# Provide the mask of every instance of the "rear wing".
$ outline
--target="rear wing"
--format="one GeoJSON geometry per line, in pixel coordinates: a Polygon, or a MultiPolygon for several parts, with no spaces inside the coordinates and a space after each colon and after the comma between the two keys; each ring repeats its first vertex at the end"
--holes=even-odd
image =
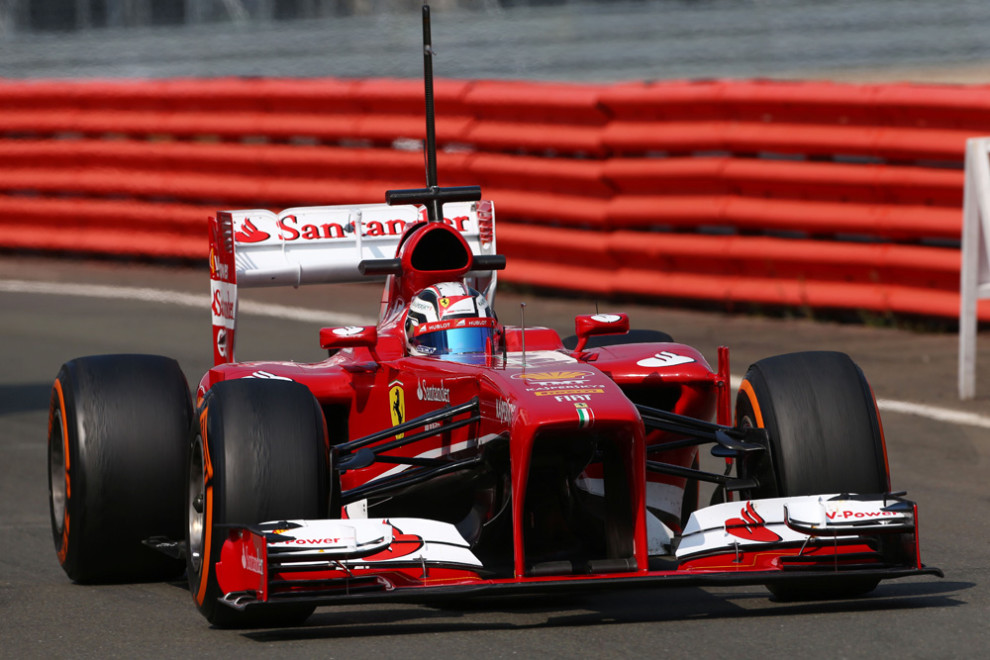
{"type": "MultiPolygon", "coordinates": [[[[214,365],[233,361],[238,287],[259,287],[368,281],[368,277],[360,273],[359,264],[365,259],[388,259],[394,257],[405,229],[413,224],[427,219],[425,207],[409,205],[368,204],[290,208],[277,214],[267,210],[244,210],[220,211],[210,222],[210,267],[214,365]]],[[[494,215],[492,202],[483,200],[476,202],[450,202],[443,205],[443,221],[461,233],[475,255],[495,255],[494,215]]],[[[495,272],[471,273],[479,281],[471,285],[482,291],[494,289],[495,272]]]]}

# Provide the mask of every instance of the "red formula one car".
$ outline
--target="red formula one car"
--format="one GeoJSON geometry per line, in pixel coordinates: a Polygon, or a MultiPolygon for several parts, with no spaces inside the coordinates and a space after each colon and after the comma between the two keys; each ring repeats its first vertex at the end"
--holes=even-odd
{"type": "Polygon", "coordinates": [[[698,351],[656,331],[632,330],[625,314],[578,315],[575,336],[563,339],[551,328],[503,326],[493,312],[496,272],[506,263],[495,251],[494,208],[476,189],[435,186],[435,150],[428,144],[427,189],[388,192],[388,204],[220,212],[210,227],[214,365],[199,381],[194,404],[176,361],[156,356],[114,355],[79,358],[64,364],[53,386],[49,434],[52,527],[59,561],[71,579],[87,582],[169,578],[186,571],[195,605],[215,625],[264,625],[302,621],[319,605],[380,601],[428,601],[491,594],[695,585],[763,585],[782,598],[854,595],[870,591],[883,579],[939,572],[919,560],[915,504],[891,492],[883,434],[872,391],[860,369],[843,353],[808,352],[763,359],[749,368],[731,412],[728,351],[721,348],[715,370],[698,351]],[[318,340],[330,356],[318,363],[234,360],[239,288],[351,281],[372,276],[386,277],[378,325],[322,328],[318,340]],[[700,470],[700,448],[707,446],[725,470],[700,470]]]}

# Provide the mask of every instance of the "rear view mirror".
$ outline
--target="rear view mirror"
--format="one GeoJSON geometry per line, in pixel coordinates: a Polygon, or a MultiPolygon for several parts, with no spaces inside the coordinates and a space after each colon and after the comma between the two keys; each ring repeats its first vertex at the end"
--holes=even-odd
{"type": "Polygon", "coordinates": [[[320,345],[322,349],[333,350],[348,347],[357,347],[361,346],[373,348],[377,342],[377,326],[345,326],[343,327],[329,327],[320,329],[320,345]]]}
{"type": "Polygon", "coordinates": [[[578,341],[575,347],[575,352],[579,352],[584,349],[589,337],[598,335],[619,334],[627,333],[630,327],[628,315],[620,312],[620,314],[606,314],[580,315],[575,317],[575,325],[578,341]]]}

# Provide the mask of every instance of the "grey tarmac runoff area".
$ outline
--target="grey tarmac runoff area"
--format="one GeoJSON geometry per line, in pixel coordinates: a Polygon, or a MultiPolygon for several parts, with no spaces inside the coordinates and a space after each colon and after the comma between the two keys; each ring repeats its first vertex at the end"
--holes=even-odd
{"type": "MultiPolygon", "coordinates": [[[[946,578],[921,577],[883,583],[871,597],[849,600],[784,603],[771,600],[762,588],[663,589],[607,592],[584,596],[485,602],[462,606],[372,605],[321,609],[300,628],[229,631],[212,629],[197,613],[183,582],[81,587],[70,582],[58,566],[51,537],[47,499],[46,428],[50,384],[62,362],[80,355],[113,352],[151,352],[177,357],[193,388],[211,361],[207,270],[0,255],[0,656],[7,658],[76,657],[213,657],[424,658],[483,657],[950,658],[981,657],[990,642],[990,482],[990,333],[979,337],[978,399],[961,404],[956,397],[957,335],[783,319],[696,312],[630,304],[602,305],[602,311],[628,311],[635,327],[660,329],[699,349],[714,363],[718,344],[730,345],[734,375],[761,357],[797,350],[830,349],[847,351],[862,366],[880,401],[894,486],[918,502],[923,561],[944,570],[946,578]],[[965,414],[936,419],[944,410],[965,414]]],[[[317,328],[376,316],[380,284],[243,292],[237,357],[318,361],[317,328]]],[[[546,325],[570,334],[575,314],[593,311],[595,302],[501,292],[495,306],[503,322],[518,323],[519,303],[526,302],[526,325],[546,325]]]]}

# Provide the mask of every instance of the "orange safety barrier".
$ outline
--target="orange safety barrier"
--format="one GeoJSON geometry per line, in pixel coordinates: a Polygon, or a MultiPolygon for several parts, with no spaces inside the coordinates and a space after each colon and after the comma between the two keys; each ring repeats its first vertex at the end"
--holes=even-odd
{"type": "MultiPolygon", "coordinates": [[[[608,85],[436,80],[440,182],[444,185],[480,184],[497,206],[499,249],[510,258],[503,280],[588,294],[737,306],[750,304],[951,317],[957,316],[965,139],[990,133],[990,86],[854,85],[823,82],[673,81],[608,85]]],[[[382,202],[385,189],[422,186],[424,121],[421,82],[413,80],[231,79],[109,82],[0,81],[0,248],[202,259],[206,256],[206,218],[218,209],[382,202]]],[[[979,316],[990,321],[990,302],[979,316]]]]}

